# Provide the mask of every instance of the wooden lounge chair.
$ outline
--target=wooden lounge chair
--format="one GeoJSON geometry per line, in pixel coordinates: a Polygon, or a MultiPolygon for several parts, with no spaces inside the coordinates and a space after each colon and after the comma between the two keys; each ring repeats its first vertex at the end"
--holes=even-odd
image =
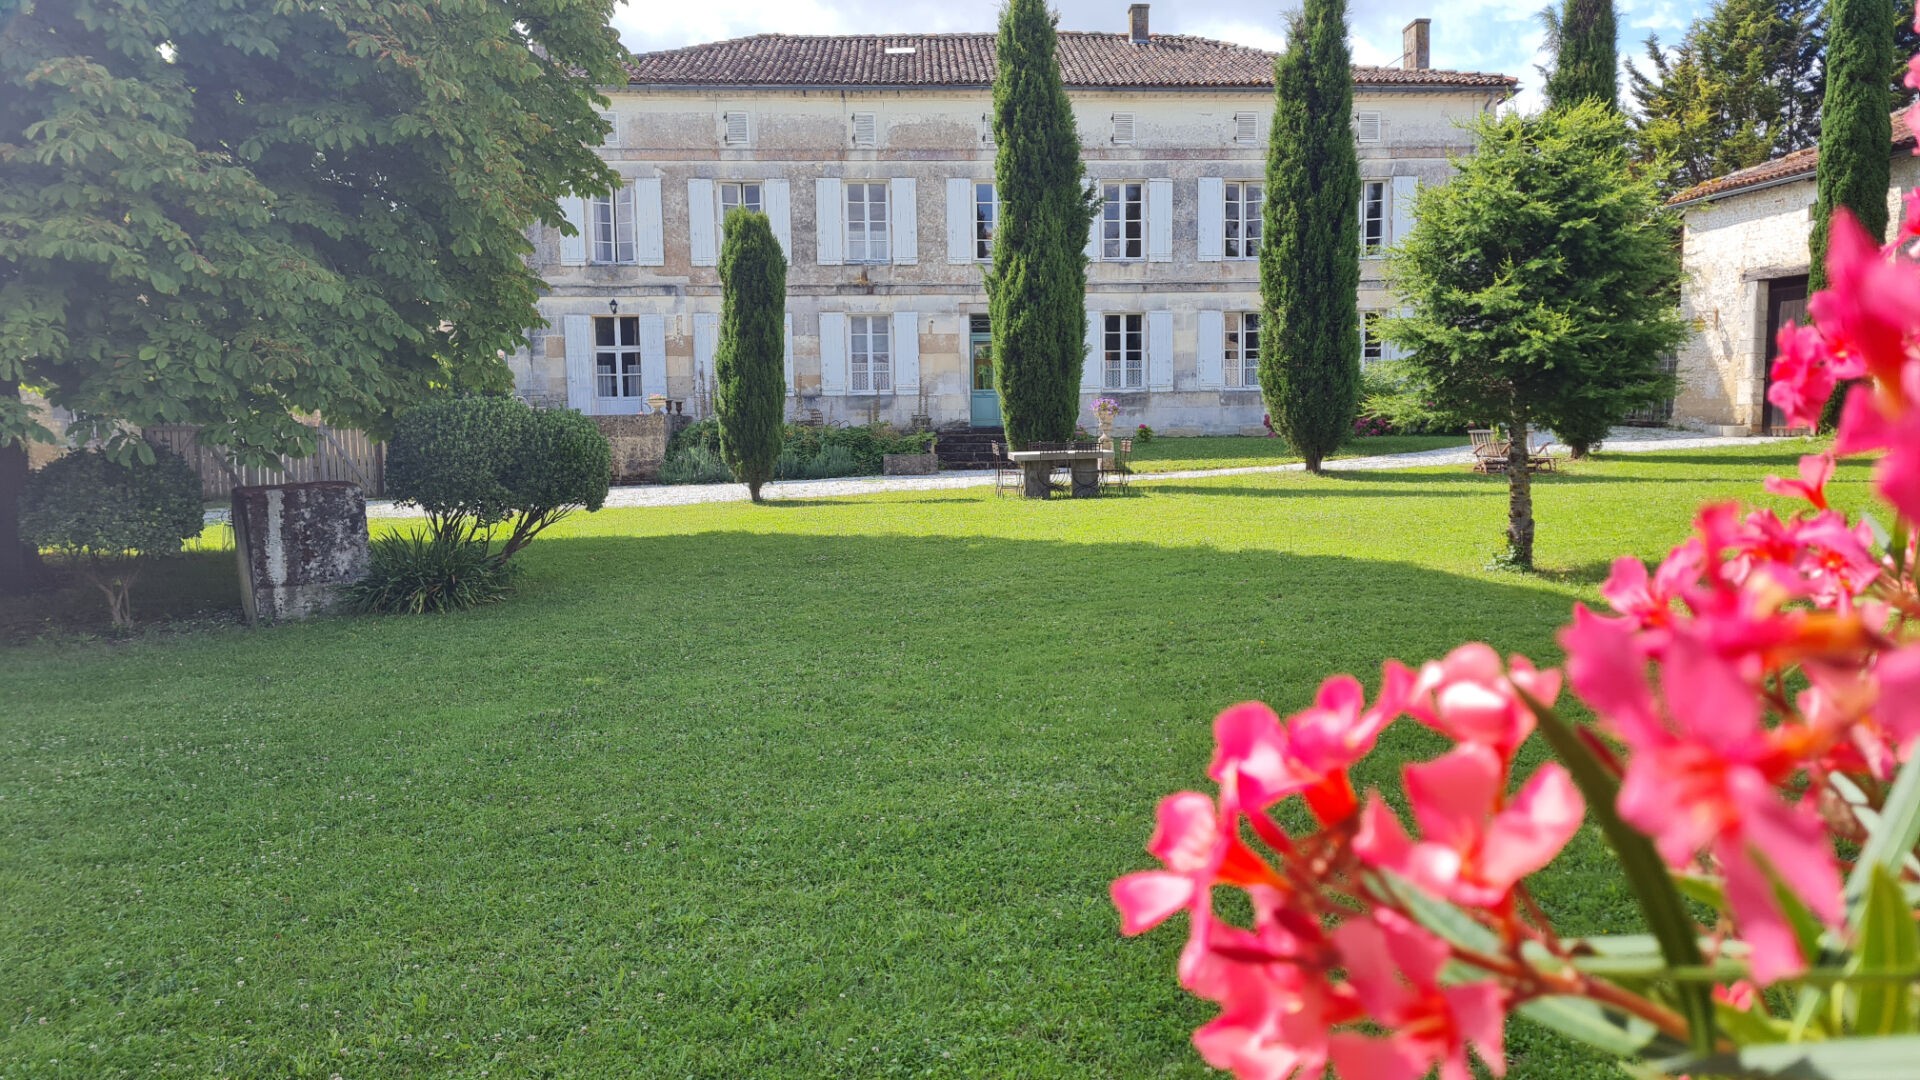
{"type": "Polygon", "coordinates": [[[1475,473],[1486,473],[1504,472],[1507,468],[1510,445],[1508,441],[1496,439],[1491,429],[1468,429],[1475,473]]]}
{"type": "Polygon", "coordinates": [[[1551,454],[1551,447],[1556,445],[1550,433],[1539,433],[1529,437],[1528,458],[1530,470],[1536,472],[1556,472],[1558,459],[1551,454]]]}

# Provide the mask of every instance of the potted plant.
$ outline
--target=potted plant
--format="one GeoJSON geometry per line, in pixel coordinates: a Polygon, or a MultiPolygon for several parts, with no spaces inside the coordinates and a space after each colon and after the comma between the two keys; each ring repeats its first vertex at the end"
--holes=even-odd
{"type": "Polygon", "coordinates": [[[1109,397],[1096,398],[1092,405],[1092,410],[1097,420],[1099,431],[1098,445],[1103,450],[1111,450],[1113,445],[1112,440],[1113,423],[1120,409],[1119,402],[1109,397]]]}

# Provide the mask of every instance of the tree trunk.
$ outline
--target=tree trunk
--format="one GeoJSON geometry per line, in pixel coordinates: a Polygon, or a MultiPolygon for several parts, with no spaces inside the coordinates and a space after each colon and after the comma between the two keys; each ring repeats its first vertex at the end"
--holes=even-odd
{"type": "Polygon", "coordinates": [[[761,492],[762,482],[758,481],[748,481],[747,486],[749,487],[750,501],[757,504],[764,502],[761,492]]]}
{"type": "Polygon", "coordinates": [[[1316,475],[1322,473],[1323,465],[1323,458],[1316,456],[1305,457],[1304,465],[1307,471],[1316,475]]]}
{"type": "Polygon", "coordinates": [[[1508,539],[1510,560],[1517,568],[1530,570],[1533,566],[1534,521],[1531,500],[1531,476],[1528,447],[1529,429],[1523,420],[1508,423],[1508,434],[1511,440],[1508,453],[1509,511],[1508,539]]]}
{"type": "MultiPolygon", "coordinates": [[[[19,498],[24,492],[29,472],[29,462],[25,444],[16,442],[0,446],[0,595],[21,595],[37,585],[40,566],[37,552],[25,544],[19,537],[19,498]]],[[[0,382],[0,396],[18,396],[18,384],[0,382]]]]}

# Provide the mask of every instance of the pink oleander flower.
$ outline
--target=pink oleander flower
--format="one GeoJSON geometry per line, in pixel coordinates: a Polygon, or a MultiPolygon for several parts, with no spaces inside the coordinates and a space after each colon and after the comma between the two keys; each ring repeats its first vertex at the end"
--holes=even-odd
{"type": "Polygon", "coordinates": [[[1586,805],[1565,769],[1556,764],[1543,765],[1510,802],[1505,799],[1506,763],[1494,750],[1478,743],[1463,743],[1435,761],[1404,767],[1404,788],[1422,840],[1411,841],[1393,812],[1375,795],[1370,797],[1353,843],[1356,853],[1370,866],[1395,872],[1438,896],[1468,907],[1498,908],[1506,904],[1517,882],[1549,864],[1580,829],[1586,805]]]}
{"type": "Polygon", "coordinates": [[[1882,395],[1897,392],[1908,357],[1906,343],[1910,328],[1920,325],[1920,266],[1891,260],[1847,209],[1836,210],[1829,234],[1827,287],[1809,298],[1808,310],[1834,361],[1832,374],[1839,380],[1871,375],[1882,395]]]}
{"type": "Polygon", "coordinates": [[[1725,890],[1737,929],[1750,948],[1753,976],[1764,985],[1799,972],[1807,964],[1761,862],[1783,870],[1784,880],[1817,916],[1837,927],[1842,917],[1839,873],[1822,822],[1811,804],[1786,802],[1778,789],[1801,764],[1792,753],[1797,732],[1765,727],[1759,690],[1730,662],[1693,633],[1675,633],[1662,658],[1658,696],[1648,678],[1648,655],[1636,644],[1631,627],[1595,617],[1582,606],[1560,639],[1568,655],[1567,673],[1575,691],[1631,749],[1618,800],[1620,817],[1652,838],[1662,857],[1673,867],[1690,867],[1703,852],[1709,852],[1725,876],[1725,890]]]}
{"type": "Polygon", "coordinates": [[[1554,669],[1536,670],[1527,658],[1516,655],[1504,666],[1491,646],[1471,642],[1454,649],[1444,659],[1427,663],[1421,669],[1406,711],[1416,719],[1457,740],[1485,744],[1507,759],[1534,729],[1535,717],[1516,691],[1521,689],[1545,706],[1552,705],[1560,690],[1560,673],[1554,669]]]}
{"type": "Polygon", "coordinates": [[[1834,473],[1835,463],[1831,454],[1804,455],[1799,460],[1797,481],[1773,476],[1766,476],[1763,487],[1769,494],[1805,499],[1817,509],[1824,510],[1829,507],[1824,488],[1834,473]]]}
{"type": "Polygon", "coordinates": [[[1808,326],[1789,324],[1781,327],[1776,336],[1777,352],[1767,393],[1768,401],[1780,408],[1789,427],[1817,427],[1823,411],[1836,386],[1833,358],[1820,331],[1808,326]]]}
{"type": "Polygon", "coordinates": [[[1278,886],[1278,877],[1220,819],[1212,799],[1196,792],[1180,792],[1163,799],[1158,808],[1156,828],[1146,849],[1163,863],[1165,870],[1132,873],[1115,880],[1111,887],[1111,898],[1122,917],[1122,933],[1132,936],[1147,931],[1182,909],[1194,912],[1197,922],[1205,920],[1214,883],[1278,886]]]}
{"type": "Polygon", "coordinates": [[[1259,811],[1295,794],[1302,795],[1323,825],[1346,819],[1358,806],[1345,771],[1371,751],[1380,732],[1403,712],[1413,674],[1402,665],[1392,661],[1383,666],[1381,691],[1371,709],[1357,680],[1344,674],[1328,678],[1320,687],[1313,705],[1282,722],[1275,712],[1260,702],[1241,703],[1221,713],[1215,721],[1216,752],[1208,773],[1221,787],[1223,805],[1234,810],[1259,811]]]}
{"type": "Polygon", "coordinates": [[[1909,520],[1920,518],[1920,409],[1889,404],[1889,398],[1920,401],[1920,365],[1909,368],[1900,375],[1902,387],[1891,391],[1877,382],[1877,392],[1849,394],[1842,408],[1832,453],[1839,456],[1885,450],[1872,473],[1875,491],[1909,520]]]}
{"type": "Polygon", "coordinates": [[[1493,1076],[1504,1076],[1503,1030],[1506,994],[1493,983],[1440,986],[1439,975],[1450,954],[1446,944],[1393,911],[1382,909],[1342,924],[1334,934],[1348,980],[1367,1016],[1386,1033],[1380,1038],[1345,1032],[1330,1039],[1330,1052],[1338,1075],[1355,1080],[1420,1080],[1437,1065],[1440,1080],[1471,1080],[1467,1049],[1473,1048],[1493,1076]]]}

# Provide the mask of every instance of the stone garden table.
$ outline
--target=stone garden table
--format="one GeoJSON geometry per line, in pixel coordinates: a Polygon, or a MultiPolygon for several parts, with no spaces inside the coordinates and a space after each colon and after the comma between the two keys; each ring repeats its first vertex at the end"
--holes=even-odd
{"type": "Polygon", "coordinates": [[[1057,466],[1066,465],[1072,476],[1071,495],[1076,498],[1095,497],[1099,495],[1099,468],[1102,462],[1112,460],[1113,451],[1097,449],[1015,450],[1007,453],[1008,459],[1022,467],[1024,475],[1023,493],[1025,497],[1043,499],[1051,497],[1050,475],[1057,466]]]}

